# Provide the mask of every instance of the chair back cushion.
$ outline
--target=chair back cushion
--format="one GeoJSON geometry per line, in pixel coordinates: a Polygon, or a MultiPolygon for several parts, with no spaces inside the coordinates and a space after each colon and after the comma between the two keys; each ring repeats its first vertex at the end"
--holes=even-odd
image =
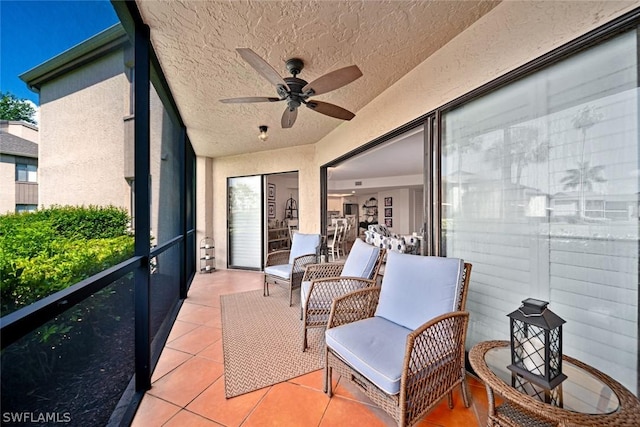
{"type": "Polygon", "coordinates": [[[340,276],[347,277],[357,277],[369,279],[372,275],[377,262],[378,257],[380,253],[380,248],[368,244],[357,237],[349,253],[340,276]]]}
{"type": "Polygon", "coordinates": [[[379,301],[376,311],[376,315],[412,330],[441,314],[456,311],[463,279],[464,262],[460,259],[404,254],[393,252],[388,252],[379,301]]]}
{"type": "Polygon", "coordinates": [[[293,264],[295,259],[300,256],[310,254],[317,254],[321,241],[321,234],[311,234],[295,233],[293,236],[289,260],[289,264],[293,264]]]}

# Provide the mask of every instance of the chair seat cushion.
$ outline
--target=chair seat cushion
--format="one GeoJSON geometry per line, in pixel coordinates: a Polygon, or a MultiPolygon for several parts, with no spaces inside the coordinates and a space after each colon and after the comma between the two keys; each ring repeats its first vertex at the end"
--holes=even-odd
{"type": "Polygon", "coordinates": [[[347,277],[352,277],[371,278],[380,252],[380,248],[375,246],[370,245],[358,238],[355,240],[347,258],[343,269],[340,276],[347,277]]]}
{"type": "Polygon", "coordinates": [[[267,275],[275,276],[285,280],[289,280],[291,275],[292,268],[292,264],[282,264],[278,265],[269,266],[264,268],[264,273],[267,275]]]}
{"type": "Polygon", "coordinates": [[[366,319],[329,329],[325,333],[327,347],[331,349],[353,368],[382,390],[391,395],[399,393],[407,336],[411,330],[380,317],[372,317],[366,319]]]}

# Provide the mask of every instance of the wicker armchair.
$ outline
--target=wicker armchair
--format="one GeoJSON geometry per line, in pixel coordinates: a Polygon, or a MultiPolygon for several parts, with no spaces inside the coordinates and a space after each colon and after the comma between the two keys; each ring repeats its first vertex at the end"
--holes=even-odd
{"type": "Polygon", "coordinates": [[[464,311],[471,266],[459,259],[418,256],[388,252],[382,286],[357,290],[334,300],[325,335],[326,339],[325,392],[332,397],[331,375],[334,368],[344,380],[352,382],[402,426],[412,425],[433,408],[447,394],[449,407],[453,407],[452,390],[461,385],[465,407],[469,406],[465,376],[464,347],[469,314],[464,311]]]}
{"type": "Polygon", "coordinates": [[[309,328],[326,327],[333,300],[337,297],[358,289],[375,286],[378,274],[386,250],[366,244],[362,239],[356,239],[344,264],[334,263],[312,264],[307,266],[301,287],[301,318],[303,322],[303,352],[307,347],[307,333],[309,328]]]}
{"type": "Polygon", "coordinates": [[[263,296],[269,296],[269,284],[274,284],[282,286],[289,289],[289,305],[292,306],[292,301],[293,289],[300,287],[305,270],[306,265],[317,262],[317,257],[321,241],[321,234],[310,234],[294,233],[290,250],[275,251],[268,254],[267,257],[264,270],[264,279],[263,296]]]}

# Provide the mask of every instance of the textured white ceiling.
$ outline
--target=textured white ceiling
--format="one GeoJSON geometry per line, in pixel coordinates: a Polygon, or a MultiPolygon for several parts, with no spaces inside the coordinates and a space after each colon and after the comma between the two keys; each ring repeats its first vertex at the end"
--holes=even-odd
{"type": "Polygon", "coordinates": [[[305,68],[298,77],[310,81],[330,71],[354,64],[362,70],[364,76],[347,86],[314,98],[341,106],[357,114],[359,110],[387,88],[499,3],[495,1],[471,1],[467,0],[427,1],[406,0],[384,1],[138,1],[138,6],[145,22],[150,26],[152,42],[188,131],[189,137],[198,155],[216,157],[315,143],[336,127],[348,123],[302,108],[292,129],[281,129],[279,125],[285,103],[221,104],[218,99],[246,96],[277,96],[275,89],[236,53],[238,47],[250,48],[263,58],[284,77],[289,76],[284,61],[294,56],[304,60],[305,68]],[[269,140],[265,143],[257,139],[259,125],[269,125],[269,140]]]}

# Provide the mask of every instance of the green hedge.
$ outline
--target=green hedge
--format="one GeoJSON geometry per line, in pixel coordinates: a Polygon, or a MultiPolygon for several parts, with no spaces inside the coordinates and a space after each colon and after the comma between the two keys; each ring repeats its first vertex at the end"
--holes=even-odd
{"type": "Polygon", "coordinates": [[[107,207],[90,206],[86,207],[56,206],[30,213],[0,215],[0,283],[1,315],[7,314],[65,288],[124,260],[133,255],[134,241],[127,229],[130,220],[127,212],[123,209],[111,206],[107,207]]]}

